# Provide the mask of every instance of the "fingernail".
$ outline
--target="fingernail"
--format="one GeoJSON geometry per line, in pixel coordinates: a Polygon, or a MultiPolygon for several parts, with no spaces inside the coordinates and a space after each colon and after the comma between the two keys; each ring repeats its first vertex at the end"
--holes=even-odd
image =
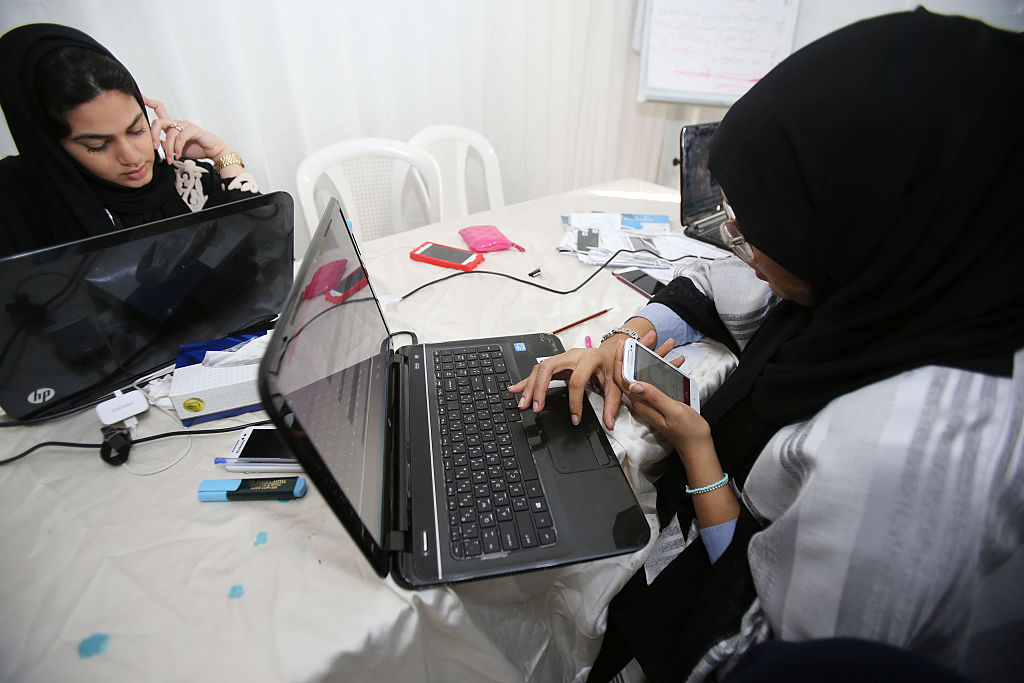
{"type": "Polygon", "coordinates": [[[643,393],[644,389],[643,385],[636,383],[630,385],[629,389],[631,393],[636,393],[638,394],[643,393]]]}
{"type": "Polygon", "coordinates": [[[572,415],[571,416],[571,420],[573,425],[578,425],[580,422],[580,416],[574,414],[572,415]]]}
{"type": "Polygon", "coordinates": [[[532,407],[533,411],[535,412],[539,412],[539,403],[537,402],[533,402],[532,407]]]}
{"type": "Polygon", "coordinates": [[[527,399],[524,395],[524,397],[522,397],[518,403],[518,407],[521,409],[525,407],[527,404],[527,399]]]}

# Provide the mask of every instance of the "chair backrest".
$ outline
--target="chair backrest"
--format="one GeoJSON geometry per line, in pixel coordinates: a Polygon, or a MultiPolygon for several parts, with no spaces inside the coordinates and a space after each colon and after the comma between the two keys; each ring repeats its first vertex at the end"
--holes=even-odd
{"type": "Polygon", "coordinates": [[[469,213],[466,164],[470,149],[475,150],[482,162],[489,209],[504,207],[504,198],[498,157],[491,143],[481,134],[467,128],[451,125],[436,125],[423,128],[410,139],[410,143],[426,150],[437,160],[440,169],[444,211],[449,218],[465,216],[469,213]]]}
{"type": "Polygon", "coordinates": [[[419,226],[406,224],[403,215],[403,202],[407,188],[411,187],[423,207],[426,225],[443,219],[440,172],[437,161],[422,149],[400,140],[381,138],[363,138],[334,143],[313,152],[300,163],[296,173],[299,200],[310,235],[316,230],[321,212],[326,205],[326,197],[318,204],[318,183],[323,179],[329,186],[329,192],[338,198],[357,240],[368,240],[419,226]]]}

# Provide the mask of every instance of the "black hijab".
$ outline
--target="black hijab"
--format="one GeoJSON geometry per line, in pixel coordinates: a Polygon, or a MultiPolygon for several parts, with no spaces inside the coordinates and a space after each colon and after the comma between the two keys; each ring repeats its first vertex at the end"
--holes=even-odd
{"type": "MultiPolygon", "coordinates": [[[[4,65],[0,79],[0,103],[20,155],[0,160],[0,190],[3,200],[3,211],[0,216],[0,256],[75,240],[186,212],[187,208],[174,191],[174,172],[162,163],[155,163],[153,180],[143,188],[127,188],[103,180],[88,172],[69,155],[55,138],[35,91],[36,70],[41,60],[53,50],[65,47],[92,49],[114,59],[112,54],[89,36],[73,28],[50,24],[30,24],[13,29],[0,38],[0,64],[4,65]],[[116,215],[117,223],[113,222],[105,209],[116,215]]],[[[142,111],[146,111],[138,86],[133,81],[135,97],[142,111]]]]}
{"type": "Polygon", "coordinates": [[[752,459],[777,428],[810,417],[837,396],[912,368],[934,364],[1009,376],[1013,351],[1024,346],[1024,261],[1020,258],[1024,220],[1024,38],[965,18],[934,15],[921,10],[868,19],[833,33],[796,52],[767,75],[731,108],[712,141],[710,166],[736,212],[740,229],[752,244],[812,286],[815,301],[809,308],[783,301],[745,350],[738,368],[702,411],[726,446],[723,460],[752,459]]]}

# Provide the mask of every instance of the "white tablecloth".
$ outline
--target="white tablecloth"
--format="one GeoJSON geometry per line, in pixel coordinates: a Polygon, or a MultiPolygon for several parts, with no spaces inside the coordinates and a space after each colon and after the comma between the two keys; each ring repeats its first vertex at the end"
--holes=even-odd
{"type": "MultiPolygon", "coordinates": [[[[47,448],[0,469],[0,577],[0,681],[207,681],[542,681],[583,680],[599,648],[608,601],[642,563],[648,549],[630,556],[452,587],[410,592],[376,576],[315,488],[300,500],[197,503],[199,481],[227,476],[212,463],[234,444],[235,434],[166,439],[134,448],[128,465],[116,469],[99,460],[98,449],[47,448]],[[158,474],[141,476],[175,461],[188,449],[181,462],[158,474]]],[[[570,289],[595,270],[553,250],[562,234],[560,215],[576,211],[602,210],[669,214],[678,230],[678,192],[640,181],[623,180],[418,229],[363,245],[364,257],[378,294],[402,295],[420,284],[454,272],[410,260],[407,252],[427,239],[462,247],[457,230],[472,224],[493,224],[526,250],[489,253],[481,269],[501,271],[557,289],[570,289]],[[539,265],[540,277],[526,276],[539,265]]],[[[579,292],[561,297],[491,275],[464,275],[386,307],[391,330],[414,330],[426,342],[555,329],[611,305],[614,310],[560,335],[568,348],[623,322],[645,300],[604,272],[579,292]]],[[[611,438],[646,512],[653,512],[653,490],[641,471],[663,458],[666,448],[623,411],[611,438]]],[[[99,422],[91,409],[68,419],[1,431],[3,458],[47,440],[99,443],[99,422]]],[[[180,429],[174,418],[152,409],[140,419],[139,437],[180,429]]],[[[265,418],[260,412],[195,427],[220,427],[265,418]]]]}

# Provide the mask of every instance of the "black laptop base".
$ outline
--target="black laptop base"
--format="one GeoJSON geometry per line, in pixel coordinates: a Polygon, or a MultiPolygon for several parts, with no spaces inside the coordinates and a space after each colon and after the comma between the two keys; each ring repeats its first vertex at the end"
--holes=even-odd
{"type": "Polygon", "coordinates": [[[423,360],[422,383],[410,374],[411,404],[428,405],[415,399],[420,390],[441,396],[432,415],[413,417],[413,424],[428,418],[431,438],[410,438],[410,483],[414,500],[438,500],[434,509],[423,506],[413,510],[408,547],[395,555],[394,579],[408,588],[467,581],[591,560],[637,551],[649,541],[650,528],[590,404],[585,402],[581,424],[574,427],[569,419],[568,390],[564,386],[550,389],[543,413],[517,409],[516,398],[504,388],[529,374],[536,359],[563,352],[561,344],[553,335],[531,334],[516,338],[491,338],[407,347],[398,351],[414,365],[423,360]],[[496,430],[480,429],[466,438],[453,441],[451,425],[468,416],[490,415],[495,411],[479,410],[487,402],[498,405],[496,430]],[[505,372],[471,374],[480,367],[452,369],[447,359],[465,358],[467,363],[490,361],[479,356],[498,352],[506,360],[505,372]],[[471,386],[470,403],[459,402],[458,380],[471,386]],[[494,393],[491,377],[499,378],[500,389],[494,393]]]}

